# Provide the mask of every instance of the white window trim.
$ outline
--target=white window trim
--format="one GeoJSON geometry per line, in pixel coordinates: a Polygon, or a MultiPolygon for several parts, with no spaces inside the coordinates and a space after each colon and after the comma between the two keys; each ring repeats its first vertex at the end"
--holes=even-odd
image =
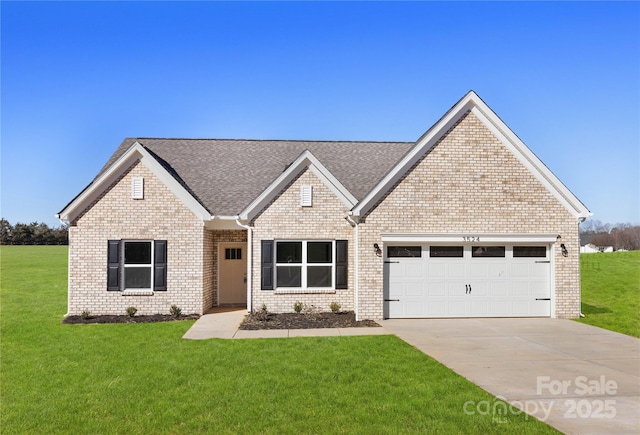
{"type": "Polygon", "coordinates": [[[297,290],[317,290],[321,292],[335,292],[336,255],[336,240],[291,240],[283,239],[281,240],[275,240],[274,247],[275,268],[274,279],[274,290],[282,292],[294,292],[297,290]],[[277,263],[277,248],[279,242],[297,242],[302,243],[302,263],[277,263]],[[307,244],[310,242],[322,242],[331,243],[332,263],[307,263],[307,244]],[[331,266],[331,286],[325,287],[307,286],[307,268],[314,266],[331,266]],[[301,287],[277,287],[277,281],[278,267],[301,267],[301,287]]]}
{"type": "Polygon", "coordinates": [[[149,292],[153,293],[154,285],[154,266],[155,240],[140,240],[132,239],[130,240],[123,240],[121,244],[121,268],[122,272],[121,277],[121,287],[123,292],[130,294],[149,294],[149,292]],[[131,243],[133,242],[143,242],[150,243],[151,247],[151,255],[149,264],[135,264],[127,265],[125,262],[125,247],[127,243],[131,243]],[[150,279],[150,288],[126,288],[126,268],[149,268],[151,276],[150,279]]]}

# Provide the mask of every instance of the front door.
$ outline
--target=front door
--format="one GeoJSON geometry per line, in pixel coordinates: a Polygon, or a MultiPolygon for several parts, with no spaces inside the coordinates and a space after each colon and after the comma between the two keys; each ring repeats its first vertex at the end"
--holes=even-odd
{"type": "Polygon", "coordinates": [[[226,243],[220,244],[219,253],[219,304],[224,305],[246,305],[247,301],[247,270],[246,243],[226,243]]]}

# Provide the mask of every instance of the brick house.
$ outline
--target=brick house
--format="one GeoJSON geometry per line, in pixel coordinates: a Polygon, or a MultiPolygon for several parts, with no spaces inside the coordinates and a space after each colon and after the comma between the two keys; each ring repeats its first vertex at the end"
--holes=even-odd
{"type": "Polygon", "coordinates": [[[203,313],[216,305],[240,305],[252,310],[265,305],[271,312],[291,312],[296,300],[328,311],[331,302],[338,302],[344,310],[354,310],[360,319],[419,317],[576,317],[580,314],[579,223],[591,214],[585,207],[472,90],[415,142],[350,142],[126,138],[93,181],[56,216],[70,224],[68,316],[87,310],[94,314],[123,314],[128,306],[136,306],[141,314],[167,313],[173,303],[187,313],[203,313]]]}

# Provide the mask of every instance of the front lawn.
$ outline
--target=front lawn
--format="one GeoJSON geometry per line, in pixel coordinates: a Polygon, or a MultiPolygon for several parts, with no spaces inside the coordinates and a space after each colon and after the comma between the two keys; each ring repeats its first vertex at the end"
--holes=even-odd
{"type": "Polygon", "coordinates": [[[640,338],[640,272],[640,251],[628,251],[630,252],[598,253],[581,254],[581,277],[582,311],[585,317],[580,319],[581,322],[640,338]]]}
{"type": "Polygon", "coordinates": [[[66,305],[66,247],[0,247],[1,344],[1,380],[0,425],[3,434],[22,433],[154,433],[511,433],[551,433],[555,430],[524,414],[493,415],[464,404],[469,401],[493,406],[495,398],[393,336],[190,341],[180,338],[194,321],[136,324],[61,325],[66,305]]]}

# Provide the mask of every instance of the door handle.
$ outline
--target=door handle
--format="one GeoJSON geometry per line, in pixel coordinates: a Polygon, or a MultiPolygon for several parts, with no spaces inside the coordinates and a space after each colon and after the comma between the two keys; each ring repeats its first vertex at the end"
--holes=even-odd
{"type": "Polygon", "coordinates": [[[396,301],[401,301],[398,299],[384,299],[385,302],[396,301]]]}

